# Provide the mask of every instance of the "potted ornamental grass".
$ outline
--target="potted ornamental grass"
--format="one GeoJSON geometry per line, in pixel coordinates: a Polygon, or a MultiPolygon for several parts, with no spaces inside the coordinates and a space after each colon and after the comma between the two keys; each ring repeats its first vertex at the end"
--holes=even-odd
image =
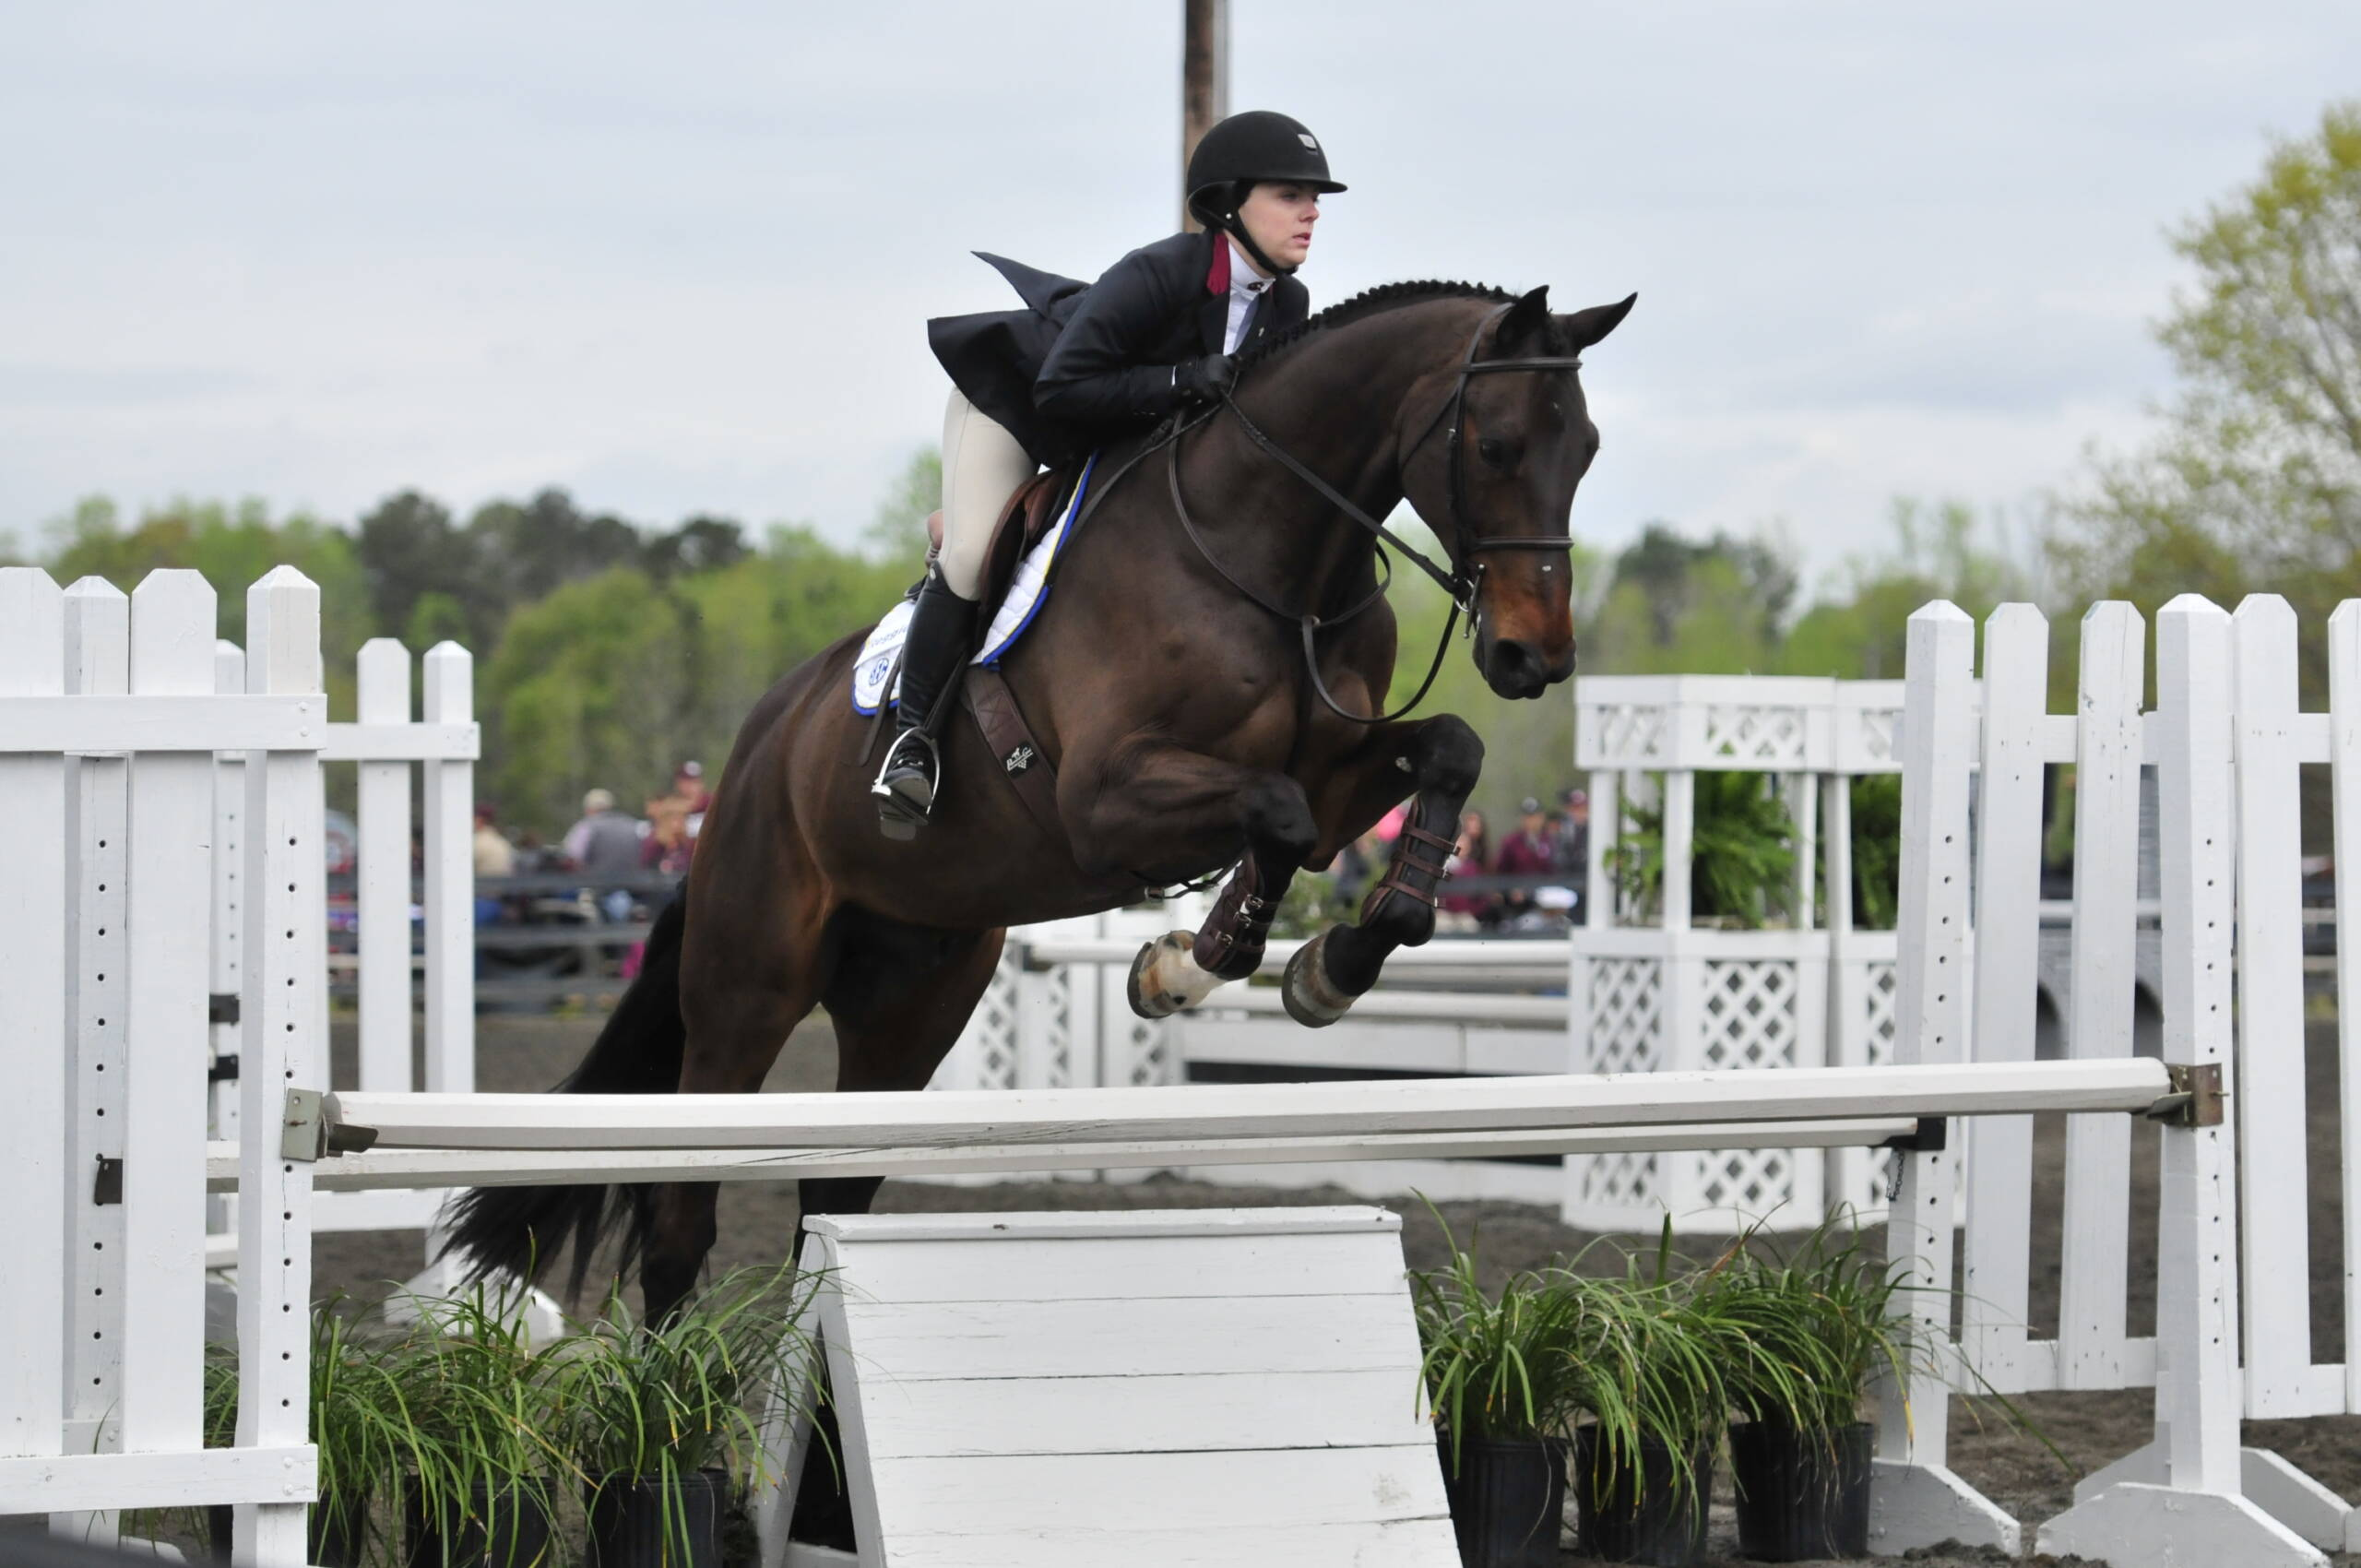
{"type": "Polygon", "coordinates": [[[733,1471],[762,1480],[761,1408],[776,1384],[800,1392],[812,1389],[813,1343],[800,1321],[815,1277],[783,1267],[737,1271],[721,1277],[661,1323],[641,1323],[616,1291],[610,1293],[598,1318],[550,1353],[547,1387],[556,1440],[583,1485],[589,1515],[589,1568],[718,1568],[720,1534],[733,1471]]]}
{"type": "Polygon", "coordinates": [[[1558,1270],[1561,1289],[1583,1302],[1577,1336],[1568,1351],[1579,1364],[1574,1478],[1581,1550],[1600,1561],[1677,1568],[1703,1560],[1714,1458],[1726,1421],[1727,1403],[1715,1331],[1685,1278],[1672,1273],[1671,1231],[1667,1221],[1651,1272],[1628,1256],[1621,1277],[1588,1277],[1558,1270]]]}
{"type": "Polygon", "coordinates": [[[1536,1273],[1518,1273],[1491,1293],[1482,1289],[1473,1253],[1460,1250],[1445,1226],[1452,1258],[1443,1267],[1410,1276],[1422,1348],[1421,1376],[1434,1420],[1454,1529],[1465,1568],[1555,1568],[1559,1552],[1568,1448],[1563,1433],[1575,1407],[1582,1369],[1567,1350],[1576,1341],[1581,1299],[1536,1273]]]}
{"type": "Polygon", "coordinates": [[[400,1477],[406,1568],[531,1568],[554,1560],[553,1506],[564,1457],[554,1441],[549,1359],[535,1353],[512,1292],[480,1282],[454,1299],[415,1299],[416,1327],[393,1351],[392,1365],[430,1461],[419,1463],[400,1477]]]}
{"type": "Polygon", "coordinates": [[[1761,1561],[1786,1562],[1867,1555],[1874,1427],[1860,1413],[1872,1384],[1886,1377],[1906,1385],[1916,1352],[1911,1320],[1897,1309],[1910,1284],[1904,1263],[1889,1263],[1869,1249],[1847,1213],[1810,1232],[1786,1255],[1750,1234],[1699,1285],[1700,1312],[1720,1325],[1723,1362],[1737,1420],[1728,1431],[1741,1555],[1761,1561]]]}

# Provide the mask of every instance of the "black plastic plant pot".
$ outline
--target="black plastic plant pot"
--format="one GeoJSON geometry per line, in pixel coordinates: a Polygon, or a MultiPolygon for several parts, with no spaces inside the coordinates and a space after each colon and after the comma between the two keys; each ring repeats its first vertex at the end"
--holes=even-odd
{"type": "Polygon", "coordinates": [[[1568,1450],[1562,1440],[1464,1439],[1455,1447],[1448,1432],[1439,1438],[1439,1450],[1458,1550],[1464,1568],[1558,1568],[1568,1450]]]}
{"type": "Polygon", "coordinates": [[[1732,1426],[1729,1441],[1741,1556],[1759,1561],[1781,1562],[1868,1556],[1873,1425],[1859,1422],[1837,1430],[1801,1429],[1784,1421],[1760,1420],[1732,1426]]]}
{"type": "MultiPolygon", "coordinates": [[[[366,1500],[350,1508],[339,1507],[332,1496],[325,1494],[310,1507],[307,1527],[307,1560],[320,1568],[359,1568],[365,1553],[368,1523],[366,1500]]],[[[217,1503],[207,1507],[208,1532],[213,1559],[225,1564],[232,1560],[233,1506],[217,1503]]]]}
{"type": "Polygon", "coordinates": [[[1703,1561],[1705,1550],[1713,1464],[1712,1445],[1704,1444],[1690,1456],[1688,1478],[1678,1477],[1672,1449],[1657,1438],[1641,1438],[1637,1467],[1617,1461],[1596,1426],[1578,1431],[1574,1483],[1581,1554],[1609,1562],[1648,1565],[1652,1568],[1682,1568],[1703,1561]]]}
{"type": "Polygon", "coordinates": [[[586,1488],[589,1526],[587,1568],[720,1568],[722,1519],[730,1494],[729,1478],[724,1470],[705,1468],[669,1483],[658,1476],[611,1476],[586,1488]]]}
{"type": "Polygon", "coordinates": [[[404,1497],[405,1568],[530,1568],[553,1561],[552,1481],[546,1479],[495,1489],[478,1484],[470,1488],[466,1500],[447,1499],[430,1513],[412,1481],[404,1497]]]}

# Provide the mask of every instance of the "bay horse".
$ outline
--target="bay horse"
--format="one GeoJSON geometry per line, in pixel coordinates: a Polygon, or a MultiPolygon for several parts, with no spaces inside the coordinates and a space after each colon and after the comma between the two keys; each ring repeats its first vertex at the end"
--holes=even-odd
{"type": "MultiPolygon", "coordinates": [[[[796,1024],[825,1005],[836,1035],[838,1091],[920,1090],[959,1035],[994,972],[1006,927],[1122,908],[1154,890],[1236,868],[1204,929],[1149,943],[1132,974],[1134,1008],[1159,1016],[1253,972],[1275,906],[1299,869],[1318,869],[1415,791],[1389,870],[1351,923],[1331,926],[1288,967],[1287,1009],[1307,1024],[1331,1023],[1374,983],[1388,954],[1431,936],[1434,895],[1484,748],[1459,717],[1382,717],[1396,659],[1395,622],[1382,597],[1377,521],[1407,498],[1441,541],[1483,678],[1503,697],[1536,698],[1574,671],[1567,529],[1575,491],[1598,449],[1576,358],[1619,326],[1635,300],[1554,315],[1542,288],[1519,297],[1463,283],[1384,285],[1327,310],[1243,356],[1232,401],[1148,444],[1099,493],[1063,547],[1053,603],[1006,657],[1002,670],[1056,775],[1056,833],[1026,810],[973,725],[956,716],[943,729],[944,780],[931,824],[912,842],[879,833],[849,682],[862,636],[848,636],[781,678],[740,729],[682,893],[658,917],[637,977],[561,1092],[756,1092],[796,1024]]],[[[665,1318],[693,1288],[716,1234],[714,1184],[476,1189],[458,1201],[447,1244],[480,1272],[538,1273],[570,1239],[576,1292],[603,1235],[623,1231],[622,1267],[638,1262],[647,1322],[665,1318]]],[[[803,1215],[866,1212],[879,1180],[813,1177],[799,1184],[803,1215]]]]}

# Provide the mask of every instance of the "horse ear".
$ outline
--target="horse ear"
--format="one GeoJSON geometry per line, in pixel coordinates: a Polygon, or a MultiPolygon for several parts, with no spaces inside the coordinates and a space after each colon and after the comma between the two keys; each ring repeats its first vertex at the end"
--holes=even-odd
{"type": "Polygon", "coordinates": [[[1562,331],[1575,351],[1589,348],[1608,337],[1622,321],[1636,303],[1637,296],[1635,292],[1615,303],[1587,308],[1561,317],[1562,331]]]}
{"type": "Polygon", "coordinates": [[[1501,357],[1511,357],[1541,342],[1548,328],[1548,286],[1544,285],[1532,291],[1516,301],[1502,318],[1495,336],[1494,353],[1501,357]]]}

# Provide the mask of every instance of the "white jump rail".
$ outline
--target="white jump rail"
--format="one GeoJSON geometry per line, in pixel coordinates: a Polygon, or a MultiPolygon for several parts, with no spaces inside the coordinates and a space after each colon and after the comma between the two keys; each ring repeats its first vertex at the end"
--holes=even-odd
{"type": "Polygon", "coordinates": [[[2171,1092],[2165,1065],[2150,1059],[2032,1063],[2003,1074],[1969,1064],[1933,1063],[1881,1069],[1835,1068],[1447,1080],[1058,1090],[733,1095],[391,1095],[334,1092],[324,1100],[323,1135],[375,1149],[664,1150],[774,1146],[931,1148],[988,1144],[1102,1143],[1111,1130],[1174,1151],[1194,1139],[1330,1137],[1343,1149],[1361,1136],[1907,1116],[2145,1111],[2171,1092]]]}

